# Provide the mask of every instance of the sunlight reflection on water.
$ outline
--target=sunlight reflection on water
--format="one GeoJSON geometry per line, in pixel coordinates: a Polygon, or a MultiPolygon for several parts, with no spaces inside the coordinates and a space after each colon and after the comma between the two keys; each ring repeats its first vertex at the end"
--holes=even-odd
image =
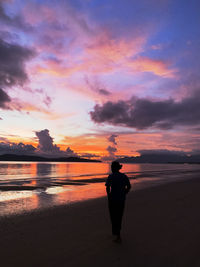
{"type": "MultiPolygon", "coordinates": [[[[105,180],[110,170],[109,164],[105,163],[34,163],[15,162],[9,163],[2,162],[4,163],[0,163],[0,215],[6,215],[40,209],[62,204],[67,204],[88,199],[101,197],[106,195],[105,188],[105,180]],[[13,190],[13,188],[18,188],[18,190],[13,190]],[[24,190],[27,187],[29,191],[24,190]]],[[[192,175],[199,175],[200,171],[200,165],[164,164],[123,164],[123,172],[127,173],[130,178],[134,177],[137,179],[130,179],[134,190],[135,190],[167,182],[171,180],[183,179],[191,176],[192,175]]]]}

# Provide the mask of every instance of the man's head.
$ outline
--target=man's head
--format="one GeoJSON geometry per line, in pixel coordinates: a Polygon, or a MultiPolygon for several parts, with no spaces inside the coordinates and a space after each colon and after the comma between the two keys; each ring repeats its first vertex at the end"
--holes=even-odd
{"type": "Polygon", "coordinates": [[[112,172],[117,172],[122,168],[122,164],[121,166],[120,163],[116,161],[113,161],[111,164],[111,168],[112,172]]]}

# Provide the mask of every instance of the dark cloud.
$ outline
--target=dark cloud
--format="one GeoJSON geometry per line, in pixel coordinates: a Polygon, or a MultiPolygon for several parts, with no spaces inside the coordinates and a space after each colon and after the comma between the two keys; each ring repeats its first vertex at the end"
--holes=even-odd
{"type": "Polygon", "coordinates": [[[0,145],[0,154],[12,153],[13,154],[20,154],[27,155],[34,154],[34,153],[36,149],[35,147],[31,145],[27,145],[22,143],[17,143],[1,142],[0,145]]]}
{"type": "Polygon", "coordinates": [[[11,100],[7,93],[5,92],[0,88],[0,108],[5,109],[9,109],[7,105],[11,100]]]}
{"type": "Polygon", "coordinates": [[[109,137],[108,136],[108,141],[114,144],[115,145],[117,145],[116,139],[114,139],[118,137],[119,136],[114,134],[112,135],[109,137]]]}
{"type": "Polygon", "coordinates": [[[117,148],[110,146],[108,146],[106,150],[110,153],[108,154],[113,154],[114,156],[114,154],[117,150],[117,148]]]}
{"type": "Polygon", "coordinates": [[[0,30],[0,39],[1,39],[8,42],[13,42],[19,40],[19,38],[17,34],[9,32],[5,30],[0,30]]]}
{"type": "MultiPolygon", "coordinates": [[[[50,135],[48,129],[47,129],[39,131],[35,133],[38,139],[38,146],[37,148],[31,145],[27,145],[22,143],[13,143],[9,142],[6,138],[2,137],[0,137],[0,154],[12,153],[12,154],[33,155],[37,155],[51,157],[78,157],[78,154],[73,151],[69,146],[66,150],[66,151],[62,150],[55,144],[53,144],[53,139],[50,135]]],[[[89,154],[87,157],[89,158],[89,154]]]]}
{"type": "Polygon", "coordinates": [[[116,157],[115,153],[117,150],[117,148],[112,146],[109,146],[105,149],[108,151],[108,155],[101,158],[103,161],[112,161],[116,159],[116,157]]]}
{"type": "Polygon", "coordinates": [[[103,95],[107,96],[111,94],[108,90],[104,89],[99,89],[98,92],[103,95]]]}
{"type": "Polygon", "coordinates": [[[85,77],[85,81],[88,87],[93,91],[98,93],[98,94],[106,96],[111,95],[111,94],[107,89],[103,88],[103,87],[99,81],[98,80],[92,81],[90,81],[88,77],[85,77]]]}
{"type": "Polygon", "coordinates": [[[66,151],[61,150],[56,144],[53,144],[53,138],[50,136],[49,131],[48,129],[46,129],[36,132],[36,135],[38,139],[39,144],[38,145],[38,153],[44,154],[50,156],[55,156],[76,157],[79,155],[73,151],[69,146],[66,150],[66,151]]]}
{"type": "Polygon", "coordinates": [[[25,69],[25,62],[34,56],[35,52],[30,49],[16,44],[12,44],[5,42],[4,41],[0,39],[0,59],[1,57],[0,64],[0,86],[5,87],[16,85],[22,85],[28,78],[25,69]]]}
{"type": "Polygon", "coordinates": [[[50,97],[46,95],[45,94],[44,100],[43,100],[46,106],[49,107],[52,102],[52,101],[51,97],[50,97]]]}
{"type": "Polygon", "coordinates": [[[94,108],[94,110],[90,112],[91,119],[97,123],[106,123],[114,125],[119,125],[127,127],[131,127],[139,129],[145,129],[150,127],[154,127],[160,129],[170,129],[176,126],[194,126],[200,123],[200,91],[195,91],[190,97],[185,98],[178,102],[172,99],[165,100],[161,101],[154,101],[144,98],[140,99],[132,98],[127,101],[120,100],[122,101],[114,102],[109,101],[101,105],[97,104],[94,108]]]}
{"type": "Polygon", "coordinates": [[[48,153],[58,153],[60,152],[60,148],[53,144],[53,138],[50,136],[49,131],[50,130],[47,129],[43,130],[36,132],[36,136],[38,137],[38,143],[39,141],[38,147],[41,152],[48,153]]]}
{"type": "Polygon", "coordinates": [[[102,156],[102,160],[107,161],[111,161],[116,159],[115,151],[116,153],[117,151],[117,143],[115,139],[115,138],[119,136],[115,134],[113,134],[107,138],[110,143],[112,143],[112,146],[109,145],[106,149],[108,153],[108,155],[103,157],[102,156]]]}

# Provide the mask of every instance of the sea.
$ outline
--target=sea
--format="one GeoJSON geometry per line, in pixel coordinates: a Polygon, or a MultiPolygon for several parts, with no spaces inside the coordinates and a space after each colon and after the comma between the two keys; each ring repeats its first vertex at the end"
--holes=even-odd
{"type": "MultiPolygon", "coordinates": [[[[41,209],[44,209],[59,205],[70,205],[73,203],[106,196],[105,186],[105,182],[110,172],[110,163],[103,163],[83,162],[85,163],[75,162],[70,163],[58,162],[0,162],[0,216],[8,216],[22,213],[26,213],[41,209]]],[[[200,164],[146,164],[124,164],[121,171],[127,174],[132,185],[132,191],[142,190],[146,188],[159,185],[165,183],[174,182],[195,177],[200,177],[200,164]]]]}

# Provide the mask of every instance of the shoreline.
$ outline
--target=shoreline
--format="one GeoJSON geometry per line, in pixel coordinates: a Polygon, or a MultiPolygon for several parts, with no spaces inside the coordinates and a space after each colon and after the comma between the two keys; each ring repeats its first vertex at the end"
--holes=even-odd
{"type": "Polygon", "coordinates": [[[107,265],[112,266],[144,266],[165,267],[163,266],[177,267],[200,266],[200,261],[197,255],[200,244],[200,216],[198,211],[200,200],[200,180],[196,178],[188,180],[184,180],[144,189],[130,192],[127,198],[122,230],[122,244],[116,244],[112,242],[110,224],[106,197],[79,202],[50,208],[46,210],[37,210],[27,214],[23,214],[0,218],[1,249],[0,254],[2,267],[13,266],[99,266],[107,265]]]}

